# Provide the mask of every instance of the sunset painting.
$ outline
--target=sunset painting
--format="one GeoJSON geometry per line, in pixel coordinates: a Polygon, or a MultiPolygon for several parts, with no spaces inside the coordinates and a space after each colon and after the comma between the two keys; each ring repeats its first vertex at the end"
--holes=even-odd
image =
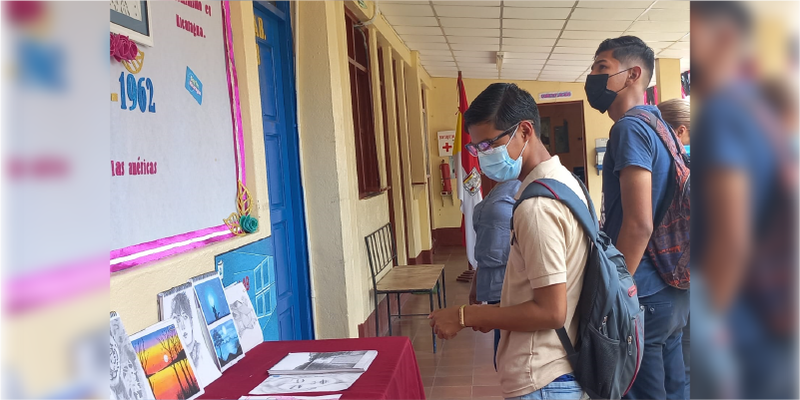
{"type": "Polygon", "coordinates": [[[183,400],[192,399],[203,393],[195,376],[194,370],[186,354],[174,324],[167,321],[163,321],[141,332],[131,336],[131,341],[140,362],[143,368],[156,399],[162,400],[171,399],[179,399],[183,400]]]}

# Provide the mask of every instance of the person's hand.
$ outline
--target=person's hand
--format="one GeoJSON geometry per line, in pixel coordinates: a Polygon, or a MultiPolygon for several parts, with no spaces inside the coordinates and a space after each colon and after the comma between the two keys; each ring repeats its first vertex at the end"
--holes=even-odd
{"type": "Polygon", "coordinates": [[[490,328],[480,327],[474,326],[476,327],[472,327],[473,331],[479,331],[483,333],[487,333],[492,331],[495,329],[490,328]]]}
{"type": "Polygon", "coordinates": [[[462,328],[460,324],[459,317],[459,307],[452,307],[444,309],[440,309],[433,312],[427,317],[430,319],[430,326],[434,328],[434,333],[441,339],[453,339],[462,328]]]}
{"type": "Polygon", "coordinates": [[[471,305],[480,304],[477,300],[477,287],[476,289],[477,274],[473,274],[473,277],[471,281],[471,287],[469,295],[469,304],[471,305]]]}

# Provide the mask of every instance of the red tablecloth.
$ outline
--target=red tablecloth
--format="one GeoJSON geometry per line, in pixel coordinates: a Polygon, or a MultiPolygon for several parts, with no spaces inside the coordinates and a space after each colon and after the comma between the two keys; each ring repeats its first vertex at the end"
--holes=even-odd
{"type": "Polygon", "coordinates": [[[250,351],[236,364],[224,372],[222,376],[206,388],[204,395],[199,399],[237,399],[247,394],[269,376],[267,370],[273,366],[291,352],[320,352],[362,350],[378,350],[378,355],[370,367],[350,388],[342,392],[293,394],[309,396],[342,393],[341,400],[356,399],[391,400],[425,399],[425,393],[412,344],[407,337],[381,337],[375,338],[298,341],[265,342],[250,351]]]}

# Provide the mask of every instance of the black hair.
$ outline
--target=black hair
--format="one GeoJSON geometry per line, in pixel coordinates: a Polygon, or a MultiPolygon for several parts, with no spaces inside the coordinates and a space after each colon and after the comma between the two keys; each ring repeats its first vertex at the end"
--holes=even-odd
{"type": "Polygon", "coordinates": [[[532,121],[536,136],[540,138],[540,117],[537,105],[531,94],[512,83],[495,83],[490,85],[474,99],[464,114],[464,128],[483,123],[492,123],[495,129],[504,131],[523,121],[528,120],[532,121]]]}
{"type": "Polygon", "coordinates": [[[752,18],[749,12],[743,2],[735,1],[691,1],[690,15],[695,16],[699,16],[703,18],[726,19],[734,23],[734,25],[740,33],[745,35],[750,33],[753,25],[752,18]]]}
{"type": "Polygon", "coordinates": [[[647,84],[652,80],[655,66],[655,56],[654,52],[644,41],[637,37],[633,36],[623,36],[616,38],[610,38],[603,41],[599,46],[595,54],[595,58],[601,53],[607,51],[612,50],[612,56],[623,64],[628,65],[633,61],[638,61],[642,63],[642,68],[646,73],[644,82],[647,84]]]}
{"type": "Polygon", "coordinates": [[[190,301],[187,295],[183,292],[179,292],[172,300],[172,316],[179,316],[183,313],[187,314],[191,319],[192,315],[192,311],[190,301]]]}

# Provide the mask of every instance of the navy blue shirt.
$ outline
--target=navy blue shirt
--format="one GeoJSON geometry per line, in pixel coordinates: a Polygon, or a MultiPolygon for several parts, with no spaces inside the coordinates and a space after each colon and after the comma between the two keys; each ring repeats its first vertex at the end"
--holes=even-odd
{"type": "Polygon", "coordinates": [[[506,266],[510,249],[510,227],[515,197],[522,183],[516,179],[511,181],[499,183],[490,192],[485,199],[475,206],[473,217],[473,226],[476,233],[475,256],[477,263],[476,289],[477,301],[500,302],[506,266]]]}
{"type": "MultiPolygon", "coordinates": [[[[637,118],[627,117],[617,122],[611,130],[603,163],[603,213],[601,225],[603,230],[616,246],[623,219],[620,184],[620,171],[631,166],[640,167],[651,172],[652,191],[651,195],[653,214],[665,197],[671,163],[671,156],[659,137],[645,122],[637,118]]],[[[645,253],[634,276],[639,296],[643,297],[655,294],[667,286],[648,257],[645,253]]],[[[637,108],[646,110],[663,120],[659,109],[654,106],[637,106],[637,108]]]]}

